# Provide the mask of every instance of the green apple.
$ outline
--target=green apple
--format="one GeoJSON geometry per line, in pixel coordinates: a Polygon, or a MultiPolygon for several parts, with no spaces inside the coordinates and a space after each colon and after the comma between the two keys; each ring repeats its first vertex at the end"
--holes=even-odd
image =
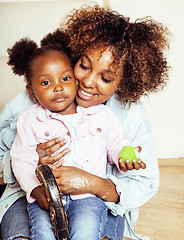
{"type": "Polygon", "coordinates": [[[128,159],[132,165],[132,160],[134,159],[138,162],[139,160],[136,155],[135,148],[132,146],[126,146],[124,147],[123,147],[121,152],[119,156],[119,158],[123,160],[123,161],[125,164],[127,159],[128,159]]]}

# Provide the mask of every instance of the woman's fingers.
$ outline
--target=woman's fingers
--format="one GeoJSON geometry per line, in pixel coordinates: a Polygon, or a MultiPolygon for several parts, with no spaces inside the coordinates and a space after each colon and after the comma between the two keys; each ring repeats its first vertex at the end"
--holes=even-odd
{"type": "Polygon", "coordinates": [[[37,152],[39,156],[39,165],[44,164],[53,164],[61,160],[70,150],[71,149],[67,148],[55,155],[51,155],[58,151],[64,144],[65,146],[66,140],[56,139],[58,138],[51,140],[44,143],[38,145],[37,148],[37,152]]]}
{"type": "Polygon", "coordinates": [[[53,164],[61,160],[70,150],[71,149],[67,148],[65,149],[56,155],[54,156],[50,156],[40,157],[39,161],[39,165],[42,164],[53,164]]]}
{"type": "Polygon", "coordinates": [[[47,142],[42,143],[37,146],[37,153],[38,153],[40,157],[49,156],[51,155],[58,150],[64,145],[66,144],[66,140],[64,138],[63,140],[58,138],[55,138],[55,139],[47,141],[47,142]],[[44,154],[42,153],[45,152],[44,154]]]}

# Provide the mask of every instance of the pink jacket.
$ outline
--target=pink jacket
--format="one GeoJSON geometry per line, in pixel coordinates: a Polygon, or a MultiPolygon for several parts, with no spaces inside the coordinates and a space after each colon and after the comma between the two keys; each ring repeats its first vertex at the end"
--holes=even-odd
{"type": "MultiPolygon", "coordinates": [[[[44,109],[40,104],[35,104],[20,115],[17,124],[17,134],[11,150],[12,165],[15,176],[22,188],[26,193],[28,202],[33,202],[34,200],[30,195],[34,188],[40,185],[40,183],[35,174],[35,170],[38,164],[39,157],[36,151],[37,145],[51,139],[59,137],[67,140],[67,144],[62,148],[60,150],[70,147],[71,139],[70,133],[66,122],[65,122],[60,114],[49,112],[51,111],[44,109]]],[[[81,111],[81,117],[77,125],[76,129],[78,140],[79,151],[83,169],[93,174],[104,177],[106,173],[107,156],[110,164],[115,164],[119,169],[118,161],[118,157],[122,147],[129,144],[128,140],[122,135],[122,130],[121,123],[112,111],[106,105],[100,105],[88,108],[77,107],[77,111],[81,111]]]]}

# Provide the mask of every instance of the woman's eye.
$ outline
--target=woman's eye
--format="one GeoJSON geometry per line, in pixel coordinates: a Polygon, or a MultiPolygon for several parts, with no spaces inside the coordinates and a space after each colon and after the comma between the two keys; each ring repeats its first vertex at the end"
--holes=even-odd
{"type": "Polygon", "coordinates": [[[44,82],[43,80],[41,84],[45,86],[50,84],[51,82],[48,80],[44,80],[44,82]]]}
{"type": "Polygon", "coordinates": [[[62,78],[62,81],[67,81],[71,79],[71,77],[66,77],[62,78]]]}
{"type": "Polygon", "coordinates": [[[87,70],[90,68],[86,66],[85,66],[81,61],[80,66],[82,69],[87,70]]]}
{"type": "Polygon", "coordinates": [[[101,75],[102,80],[106,83],[109,83],[113,80],[105,78],[101,75]]]}

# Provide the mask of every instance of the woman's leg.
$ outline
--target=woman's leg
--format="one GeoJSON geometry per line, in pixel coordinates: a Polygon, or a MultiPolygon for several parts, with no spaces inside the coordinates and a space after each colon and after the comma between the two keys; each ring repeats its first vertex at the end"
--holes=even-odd
{"type": "Polygon", "coordinates": [[[105,226],[105,232],[104,236],[107,238],[103,238],[103,240],[107,239],[114,240],[121,240],[123,239],[124,231],[124,217],[122,217],[119,215],[115,216],[109,211],[108,210],[107,221],[107,222],[105,226]]]}
{"type": "Polygon", "coordinates": [[[100,199],[96,197],[88,197],[86,198],[74,200],[70,200],[69,208],[65,210],[67,210],[70,226],[70,234],[71,240],[88,240],[101,239],[104,234],[104,227],[106,223],[107,219],[107,207],[104,202],[100,199]]]}
{"type": "Polygon", "coordinates": [[[31,230],[31,239],[34,240],[56,240],[56,239],[53,232],[50,218],[49,213],[49,212],[42,210],[39,206],[36,201],[28,205],[29,219],[31,230]]]}
{"type": "Polygon", "coordinates": [[[29,239],[30,235],[30,231],[28,218],[27,207],[27,202],[25,197],[20,197],[16,202],[12,204],[12,206],[8,209],[3,218],[0,226],[1,230],[1,239],[4,240],[23,239],[29,239]]]}

